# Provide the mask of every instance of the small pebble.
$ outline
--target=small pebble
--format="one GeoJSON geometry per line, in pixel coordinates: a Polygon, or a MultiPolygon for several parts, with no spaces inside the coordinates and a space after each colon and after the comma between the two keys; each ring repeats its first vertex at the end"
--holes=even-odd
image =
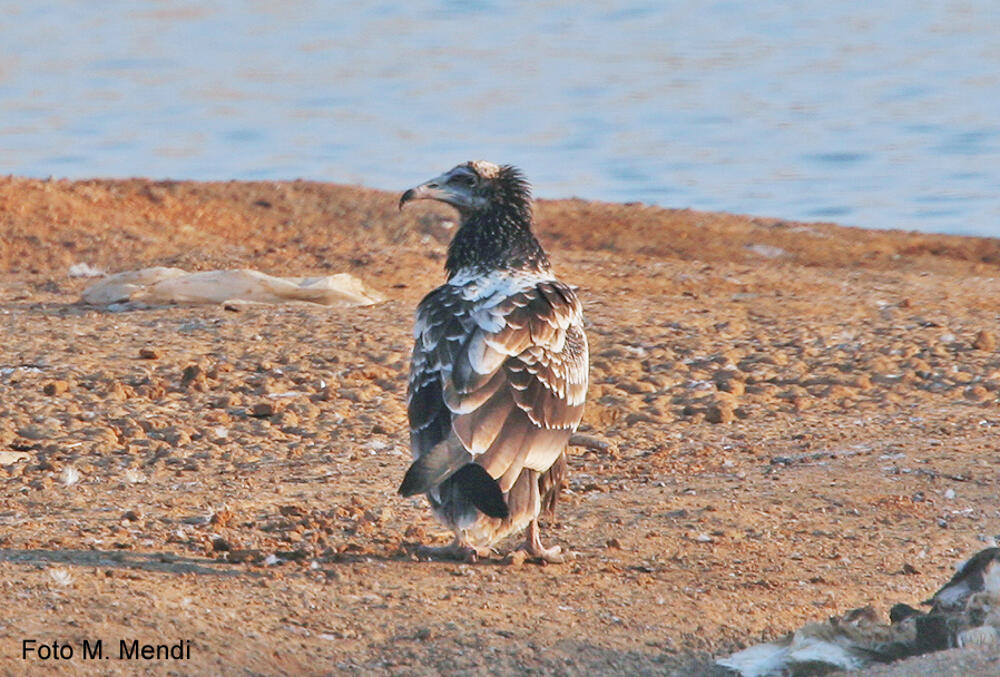
{"type": "Polygon", "coordinates": [[[711,423],[726,424],[733,422],[735,419],[735,413],[732,407],[725,403],[709,405],[706,409],[705,416],[705,420],[711,423]]]}
{"type": "Polygon", "coordinates": [[[265,401],[254,404],[251,409],[251,415],[255,417],[262,418],[273,416],[277,412],[277,408],[274,403],[265,401]]]}
{"type": "Polygon", "coordinates": [[[64,380],[55,380],[44,384],[43,391],[45,395],[52,396],[61,395],[69,390],[69,383],[64,380]]]}
{"type": "Polygon", "coordinates": [[[997,346],[996,337],[990,332],[986,330],[980,330],[973,342],[973,347],[979,350],[990,352],[994,351],[997,346]]]}

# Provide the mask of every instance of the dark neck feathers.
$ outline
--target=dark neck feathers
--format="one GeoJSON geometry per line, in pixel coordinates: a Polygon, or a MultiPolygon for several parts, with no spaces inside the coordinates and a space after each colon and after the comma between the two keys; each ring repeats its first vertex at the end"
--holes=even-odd
{"type": "Polygon", "coordinates": [[[462,213],[460,226],[448,248],[448,254],[445,266],[449,279],[462,269],[471,269],[483,272],[494,270],[522,270],[543,271],[549,268],[548,257],[532,232],[532,216],[530,191],[527,184],[516,174],[506,181],[504,175],[499,178],[493,195],[485,209],[462,213]]]}

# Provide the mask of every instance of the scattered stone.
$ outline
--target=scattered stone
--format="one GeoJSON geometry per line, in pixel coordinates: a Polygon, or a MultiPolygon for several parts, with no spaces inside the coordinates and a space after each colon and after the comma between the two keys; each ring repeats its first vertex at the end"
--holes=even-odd
{"type": "Polygon", "coordinates": [[[291,411],[280,411],[275,414],[272,419],[272,423],[283,428],[290,428],[298,425],[299,419],[297,415],[291,411]]]}
{"type": "Polygon", "coordinates": [[[217,362],[207,373],[207,377],[211,379],[218,379],[223,374],[234,372],[234,366],[227,362],[217,362]]]}
{"type": "Polygon", "coordinates": [[[44,426],[32,424],[18,429],[17,434],[21,437],[30,440],[36,441],[50,439],[55,436],[54,431],[44,426]]]}
{"type": "Polygon", "coordinates": [[[113,381],[104,392],[108,398],[119,401],[123,401],[135,396],[135,391],[131,386],[123,384],[118,381],[113,381]]]}
{"type": "Polygon", "coordinates": [[[366,510],[362,517],[363,520],[374,524],[383,524],[392,518],[392,510],[388,506],[384,506],[377,510],[366,510]]]}
{"type": "Polygon", "coordinates": [[[234,393],[226,393],[217,397],[211,401],[210,406],[217,409],[229,409],[239,404],[239,399],[234,393]]]}
{"type": "Polygon", "coordinates": [[[141,513],[136,510],[128,510],[123,514],[122,519],[129,522],[135,522],[141,520],[141,513]]]}
{"type": "Polygon", "coordinates": [[[980,330],[973,342],[973,347],[979,350],[989,352],[993,352],[997,346],[996,338],[993,333],[986,330],[980,330]]]}
{"type": "Polygon", "coordinates": [[[508,564],[514,568],[521,568],[527,559],[527,553],[523,550],[519,549],[511,552],[508,557],[508,564]]]}
{"type": "Polygon", "coordinates": [[[144,347],[139,350],[139,357],[142,359],[153,360],[158,359],[163,355],[160,351],[154,348],[148,347],[144,347]]]}
{"type": "Polygon", "coordinates": [[[291,517],[300,517],[305,516],[308,512],[304,507],[292,504],[279,506],[279,512],[282,516],[291,517]]]}
{"type": "Polygon", "coordinates": [[[147,384],[139,386],[136,391],[136,393],[151,400],[158,400],[163,398],[166,394],[166,385],[161,381],[158,380],[147,384]]]}
{"type": "Polygon", "coordinates": [[[183,372],[180,384],[182,388],[203,391],[207,390],[207,379],[201,365],[193,364],[186,367],[183,372]]]}
{"type": "Polygon", "coordinates": [[[873,387],[872,380],[868,374],[858,374],[853,380],[853,385],[858,388],[862,390],[867,390],[873,387]]]}
{"type": "Polygon", "coordinates": [[[968,399],[979,402],[983,402],[990,398],[990,391],[982,385],[975,385],[965,390],[965,397],[968,399]]]}
{"type": "Polygon", "coordinates": [[[191,434],[186,430],[177,426],[169,426],[153,432],[149,435],[155,439],[160,439],[173,447],[177,447],[186,445],[191,442],[191,434]]]}
{"type": "Polygon", "coordinates": [[[736,417],[734,409],[734,398],[730,395],[723,397],[721,392],[707,406],[705,412],[705,420],[711,423],[720,424],[727,424],[733,422],[736,417]]]}
{"type": "Polygon", "coordinates": [[[582,447],[597,451],[607,451],[612,447],[611,443],[605,440],[589,435],[581,433],[574,433],[569,440],[569,445],[582,447]]]}
{"type": "Polygon", "coordinates": [[[254,563],[258,563],[264,560],[264,556],[261,550],[257,549],[231,549],[225,552],[225,560],[231,563],[244,563],[249,562],[254,563]]]}
{"type": "Polygon", "coordinates": [[[224,528],[230,525],[235,516],[235,515],[229,508],[222,508],[212,514],[208,521],[210,524],[224,528]]]}
{"type": "Polygon", "coordinates": [[[811,403],[807,398],[803,397],[795,397],[790,400],[790,402],[794,411],[799,412],[803,411],[809,407],[811,403]]]}
{"type": "Polygon", "coordinates": [[[323,386],[315,393],[310,396],[310,400],[317,402],[325,402],[332,401],[337,399],[338,391],[328,386],[323,386]]]}
{"type": "Polygon", "coordinates": [[[653,423],[658,423],[659,419],[650,413],[643,411],[635,412],[627,415],[625,420],[628,425],[633,425],[640,422],[653,423]]]}
{"type": "Polygon", "coordinates": [[[619,389],[631,394],[646,394],[654,392],[657,389],[650,383],[642,381],[627,381],[622,383],[618,384],[619,389]]]}
{"type": "Polygon", "coordinates": [[[43,390],[44,394],[48,396],[55,396],[60,395],[68,391],[70,386],[68,382],[64,380],[56,380],[48,382],[44,385],[43,390]]]}
{"type": "Polygon", "coordinates": [[[275,415],[278,411],[278,407],[276,403],[268,401],[262,401],[254,404],[251,409],[251,416],[258,418],[268,418],[275,415]]]}
{"type": "Polygon", "coordinates": [[[725,392],[737,396],[743,395],[745,391],[745,385],[743,381],[734,378],[722,379],[721,378],[715,381],[718,391],[725,392]]]}

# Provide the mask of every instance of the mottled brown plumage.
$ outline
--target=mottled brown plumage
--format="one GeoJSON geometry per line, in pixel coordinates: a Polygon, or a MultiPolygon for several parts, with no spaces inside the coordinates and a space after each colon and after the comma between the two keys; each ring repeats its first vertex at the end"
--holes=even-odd
{"type": "Polygon", "coordinates": [[[445,554],[479,556],[504,537],[528,527],[527,553],[553,562],[562,559],[559,550],[540,546],[537,521],[542,508],[553,509],[566,471],[565,448],[582,415],[588,382],[588,351],[580,304],[573,290],[553,277],[547,257],[531,231],[531,199],[527,184],[517,169],[478,162],[465,164],[404,194],[400,205],[413,199],[437,199],[457,207],[463,220],[449,248],[447,283],[429,293],[418,306],[408,392],[408,411],[414,460],[399,490],[403,495],[426,493],[436,516],[456,533],[456,541],[445,554]]]}

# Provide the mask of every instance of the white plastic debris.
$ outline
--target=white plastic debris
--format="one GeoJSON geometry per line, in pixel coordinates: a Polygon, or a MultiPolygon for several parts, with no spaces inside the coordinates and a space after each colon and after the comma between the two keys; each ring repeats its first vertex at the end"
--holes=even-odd
{"type": "Polygon", "coordinates": [[[63,485],[68,486],[74,486],[81,478],[79,471],[72,466],[65,466],[60,474],[60,480],[63,485]]]}
{"type": "Polygon", "coordinates": [[[20,461],[27,461],[32,457],[28,454],[23,452],[11,451],[0,451],[0,465],[11,465],[20,461]]]}
{"type": "Polygon", "coordinates": [[[70,266],[68,273],[68,277],[101,277],[105,275],[104,271],[86,262],[80,262],[70,266]]]}
{"type": "Polygon", "coordinates": [[[191,273],[177,268],[154,267],[110,275],[90,286],[82,294],[81,299],[84,303],[109,306],[129,302],[140,302],[149,305],[271,303],[303,302],[323,305],[346,307],[371,305],[385,300],[385,296],[369,288],[359,279],[346,273],[318,277],[300,278],[294,277],[280,278],[249,269],[208,271],[191,273]]]}
{"type": "Polygon", "coordinates": [[[139,470],[132,468],[127,468],[123,474],[123,478],[128,484],[144,483],[148,481],[148,478],[139,470]]]}
{"type": "Polygon", "coordinates": [[[51,568],[49,571],[49,575],[56,584],[63,587],[69,586],[73,582],[73,578],[69,571],[61,568],[51,568]]]}
{"type": "Polygon", "coordinates": [[[771,245],[758,243],[744,246],[746,250],[764,258],[778,258],[789,255],[787,251],[779,247],[771,245]]]}

